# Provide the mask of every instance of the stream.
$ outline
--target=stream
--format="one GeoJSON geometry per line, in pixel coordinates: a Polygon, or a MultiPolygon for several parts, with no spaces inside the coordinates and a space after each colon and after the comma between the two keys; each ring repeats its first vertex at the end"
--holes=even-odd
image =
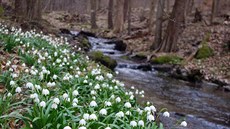
{"type": "Polygon", "coordinates": [[[196,84],[172,78],[160,73],[152,68],[152,71],[143,71],[136,68],[141,64],[120,58],[127,53],[115,50],[114,51],[115,44],[107,44],[106,42],[111,41],[108,39],[98,38],[92,37],[88,37],[90,44],[91,42],[92,47],[91,51],[100,51],[107,55],[116,60],[118,64],[114,71],[120,72],[116,77],[118,80],[123,81],[129,90],[133,85],[137,89],[145,91],[145,98],[138,97],[138,101],[143,102],[142,100],[148,101],[154,104],[155,107],[159,110],[166,107],[170,113],[170,118],[161,118],[163,124],[166,129],[179,128],[183,128],[181,127],[175,126],[177,121],[176,120],[185,118],[188,124],[187,129],[230,129],[230,93],[220,90],[214,85],[207,83],[200,84],[196,84]]]}

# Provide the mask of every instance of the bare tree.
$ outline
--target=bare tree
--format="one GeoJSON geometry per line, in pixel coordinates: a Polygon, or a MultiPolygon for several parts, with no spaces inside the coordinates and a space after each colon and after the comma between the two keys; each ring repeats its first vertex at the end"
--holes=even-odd
{"type": "Polygon", "coordinates": [[[91,12],[91,27],[92,29],[96,29],[97,28],[96,19],[96,12],[97,6],[96,8],[97,2],[97,0],[90,0],[91,12]]]}
{"type": "Polygon", "coordinates": [[[132,5],[131,0],[128,0],[128,34],[132,33],[131,32],[131,9],[132,5]]]}
{"type": "Polygon", "coordinates": [[[154,22],[155,14],[154,16],[155,12],[156,1],[158,0],[151,0],[151,3],[149,17],[149,33],[152,34],[153,32],[154,26],[154,22]]]}
{"type": "Polygon", "coordinates": [[[113,0],[109,0],[109,3],[108,6],[109,4],[108,9],[108,29],[113,29],[113,0]]]}
{"type": "Polygon", "coordinates": [[[27,16],[28,20],[40,20],[41,18],[41,0],[27,0],[27,16]]]}
{"type": "Polygon", "coordinates": [[[124,7],[124,0],[116,0],[116,5],[115,18],[114,31],[115,33],[119,33],[123,30],[124,26],[123,23],[124,25],[124,11],[123,13],[124,7]]]}
{"type": "Polygon", "coordinates": [[[210,25],[211,23],[212,25],[217,12],[217,7],[218,9],[217,5],[218,7],[218,1],[220,0],[213,0],[212,3],[212,12],[210,21],[210,25]]]}
{"type": "Polygon", "coordinates": [[[165,0],[159,0],[158,3],[157,7],[156,20],[156,24],[155,35],[155,39],[153,45],[152,44],[151,49],[153,49],[153,50],[157,48],[160,44],[162,39],[162,28],[163,18],[163,14],[165,2],[165,0]]]}
{"type": "Polygon", "coordinates": [[[160,45],[158,47],[157,51],[160,52],[172,52],[177,50],[177,42],[180,35],[184,28],[184,19],[185,21],[184,15],[186,0],[175,0],[175,2],[172,13],[170,17],[170,19],[168,23],[167,29],[166,29],[164,38],[160,45]]]}
{"type": "Polygon", "coordinates": [[[123,9],[124,15],[124,23],[127,19],[128,11],[129,6],[129,2],[131,1],[128,0],[124,0],[124,11],[123,9]]]}

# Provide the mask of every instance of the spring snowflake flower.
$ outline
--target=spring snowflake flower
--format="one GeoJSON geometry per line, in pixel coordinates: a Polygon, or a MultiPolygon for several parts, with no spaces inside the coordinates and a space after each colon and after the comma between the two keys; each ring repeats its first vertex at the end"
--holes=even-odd
{"type": "Polygon", "coordinates": [[[69,126],[66,126],[62,129],[73,129],[69,126]]]}
{"type": "Polygon", "coordinates": [[[61,103],[60,102],[59,98],[54,98],[53,102],[57,104],[61,103]]]}
{"type": "Polygon", "coordinates": [[[105,101],[105,106],[109,106],[108,107],[112,105],[111,102],[107,101],[105,101]]]}
{"type": "Polygon", "coordinates": [[[182,121],[180,125],[184,127],[188,126],[187,125],[187,122],[186,121],[182,121]]]}
{"type": "Polygon", "coordinates": [[[52,109],[57,109],[57,106],[59,106],[55,103],[54,102],[51,106],[52,109]]]}
{"type": "Polygon", "coordinates": [[[142,120],[138,121],[138,125],[144,127],[144,122],[145,121],[142,120]]]}
{"type": "Polygon", "coordinates": [[[86,120],[88,120],[90,115],[86,113],[86,114],[83,115],[83,118],[86,120]]]}
{"type": "Polygon", "coordinates": [[[102,109],[98,112],[102,115],[107,115],[107,110],[106,109],[102,109]]]}
{"type": "Polygon", "coordinates": [[[116,103],[117,101],[118,103],[121,102],[121,98],[119,97],[117,97],[116,99],[116,103]]]}
{"type": "Polygon", "coordinates": [[[105,129],[112,129],[110,127],[106,127],[105,129]]]}
{"type": "Polygon", "coordinates": [[[74,97],[75,96],[79,95],[78,91],[76,90],[75,89],[72,93],[74,97]]]}
{"type": "Polygon", "coordinates": [[[73,102],[72,105],[73,107],[77,107],[77,103],[73,102]]]}
{"type": "Polygon", "coordinates": [[[53,75],[53,79],[56,80],[58,76],[57,75],[53,75]]]}
{"type": "Polygon", "coordinates": [[[120,118],[124,117],[124,113],[121,111],[117,113],[116,112],[116,117],[120,118]]]}
{"type": "Polygon", "coordinates": [[[47,85],[47,87],[53,87],[57,84],[54,82],[48,82],[47,85]]]}
{"type": "Polygon", "coordinates": [[[150,107],[145,107],[144,110],[146,112],[150,112],[151,111],[150,107]]]}
{"type": "Polygon", "coordinates": [[[106,75],[110,80],[113,76],[111,73],[107,73],[106,75]]]}
{"type": "Polygon", "coordinates": [[[76,98],[74,98],[73,101],[74,103],[78,103],[78,99],[76,98]]]}
{"type": "Polygon", "coordinates": [[[153,105],[148,108],[150,108],[152,112],[156,112],[156,109],[153,105]]]}
{"type": "Polygon", "coordinates": [[[44,101],[42,101],[42,103],[41,101],[39,105],[44,108],[46,106],[46,102],[44,101]]]}
{"type": "Polygon", "coordinates": [[[10,85],[13,86],[16,84],[15,81],[10,81],[10,85]]]}
{"type": "Polygon", "coordinates": [[[49,90],[47,89],[43,89],[42,92],[42,94],[46,96],[47,95],[49,95],[49,90]]]}
{"type": "Polygon", "coordinates": [[[131,108],[132,107],[130,103],[128,102],[127,102],[123,105],[127,108],[131,108]]]}
{"type": "Polygon", "coordinates": [[[32,83],[28,82],[26,85],[26,88],[32,89],[34,86],[32,83]]]}
{"type": "Polygon", "coordinates": [[[90,120],[97,120],[97,116],[95,114],[91,114],[89,117],[90,120]]]}
{"type": "Polygon", "coordinates": [[[94,90],[93,90],[89,93],[92,95],[96,95],[96,91],[94,90]]]}
{"type": "Polygon", "coordinates": [[[150,122],[155,120],[154,116],[152,115],[148,115],[147,118],[148,122],[149,120],[150,122]]]}
{"type": "Polygon", "coordinates": [[[137,126],[137,122],[135,121],[131,121],[130,124],[130,126],[135,127],[137,126]]]}
{"type": "Polygon", "coordinates": [[[88,129],[86,127],[82,126],[83,127],[79,127],[79,129],[88,129]]]}
{"type": "Polygon", "coordinates": [[[90,104],[91,107],[96,107],[97,105],[98,104],[94,101],[91,101],[90,104]]]}
{"type": "Polygon", "coordinates": [[[79,125],[86,125],[86,123],[85,119],[81,119],[79,122],[79,125]]]}
{"type": "Polygon", "coordinates": [[[11,97],[12,95],[13,94],[9,93],[8,92],[7,97],[11,97]]]}
{"type": "Polygon", "coordinates": [[[63,96],[64,99],[67,99],[68,98],[68,94],[66,93],[64,93],[63,96]]]}
{"type": "Polygon", "coordinates": [[[163,116],[166,117],[170,117],[169,111],[168,113],[167,111],[163,113],[163,116]]]}
{"type": "Polygon", "coordinates": [[[96,84],[94,88],[95,89],[100,89],[100,85],[98,84],[96,84]]]}
{"type": "Polygon", "coordinates": [[[16,93],[20,93],[22,91],[20,87],[17,87],[15,90],[16,93]]]}
{"type": "Polygon", "coordinates": [[[129,116],[131,115],[131,112],[129,111],[128,110],[125,114],[129,116]]]}

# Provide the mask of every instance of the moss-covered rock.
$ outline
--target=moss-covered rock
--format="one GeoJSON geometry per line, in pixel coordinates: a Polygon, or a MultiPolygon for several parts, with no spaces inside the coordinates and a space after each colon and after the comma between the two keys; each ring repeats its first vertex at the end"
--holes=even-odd
{"type": "Polygon", "coordinates": [[[150,63],[151,62],[153,64],[181,64],[181,63],[183,60],[184,59],[175,55],[164,55],[162,56],[161,56],[151,59],[150,63]]]}
{"type": "Polygon", "coordinates": [[[80,47],[85,51],[89,51],[91,48],[92,47],[87,37],[85,36],[80,36],[82,35],[79,36],[76,38],[79,43],[78,47],[79,46],[80,47]]]}
{"type": "Polygon", "coordinates": [[[131,57],[133,60],[140,61],[146,61],[147,59],[147,54],[142,52],[140,52],[135,54],[131,57]]]}
{"type": "Polygon", "coordinates": [[[112,59],[108,56],[104,55],[102,52],[96,51],[91,51],[93,52],[89,52],[88,54],[90,58],[91,59],[102,64],[107,67],[113,70],[117,65],[117,64],[116,60],[112,59]]]}
{"type": "Polygon", "coordinates": [[[202,59],[210,57],[214,55],[213,49],[209,46],[208,45],[206,42],[204,45],[203,43],[201,49],[200,47],[195,56],[196,59],[202,59]]]}

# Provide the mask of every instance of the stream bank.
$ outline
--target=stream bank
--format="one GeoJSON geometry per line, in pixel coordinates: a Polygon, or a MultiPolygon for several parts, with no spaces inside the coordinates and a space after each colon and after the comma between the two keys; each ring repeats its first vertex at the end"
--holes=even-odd
{"type": "MultiPolygon", "coordinates": [[[[114,71],[118,71],[119,73],[116,78],[124,82],[129,90],[133,85],[136,89],[145,91],[145,98],[138,98],[138,101],[142,102],[147,100],[154,104],[158,110],[165,107],[170,111],[171,116],[169,119],[165,118],[161,118],[166,128],[170,129],[175,126],[176,119],[181,119],[185,118],[188,123],[188,129],[227,129],[230,127],[230,107],[227,105],[230,105],[230,95],[229,93],[219,89],[219,86],[211,83],[193,83],[173,78],[157,71],[154,65],[149,68],[149,66],[144,63],[139,63],[124,59],[121,57],[128,54],[124,51],[115,50],[115,44],[108,43],[111,39],[106,39],[95,37],[87,36],[89,42],[92,48],[88,51],[99,51],[103,53],[113,59],[117,61],[117,65],[114,71]],[[147,69],[142,70],[144,65],[148,66],[147,69]]],[[[76,32],[72,35],[79,35],[76,32]]],[[[175,128],[181,128],[176,126],[175,128]]]]}

